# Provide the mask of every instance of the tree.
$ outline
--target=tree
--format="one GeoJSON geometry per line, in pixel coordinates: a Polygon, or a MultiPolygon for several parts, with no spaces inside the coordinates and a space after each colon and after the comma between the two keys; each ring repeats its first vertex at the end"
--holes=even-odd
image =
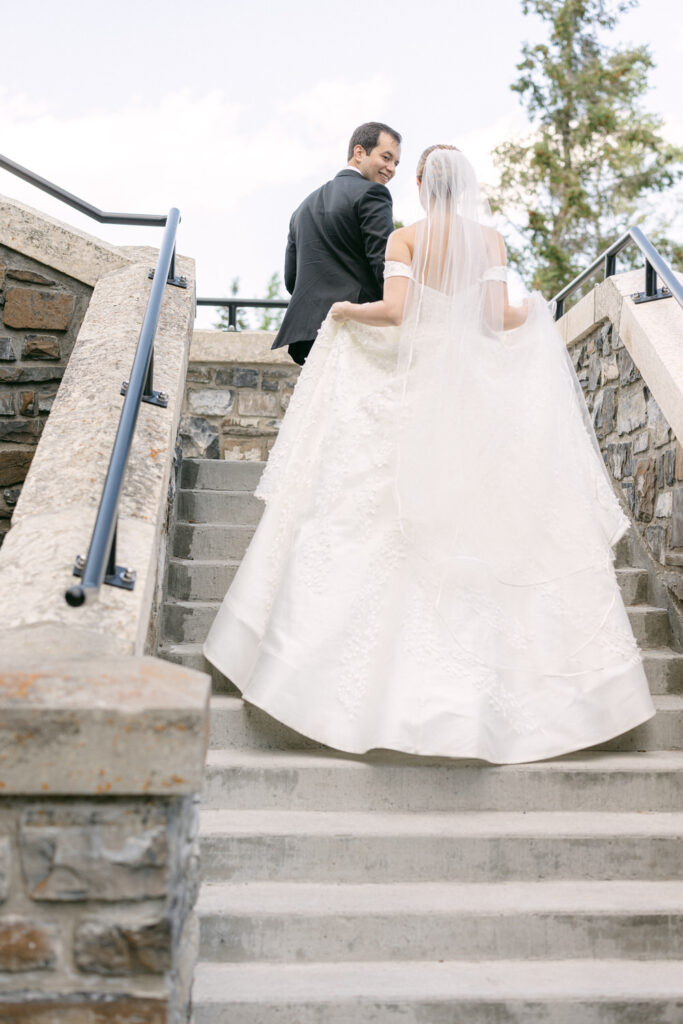
{"type": "MultiPolygon", "coordinates": [[[[272,309],[265,307],[262,312],[258,330],[268,331],[277,330],[281,324],[284,313],[284,309],[272,308],[272,309]]],[[[269,279],[266,288],[266,294],[263,298],[270,299],[276,299],[285,298],[282,289],[283,283],[279,273],[275,271],[269,279]]]]}
{"type": "MultiPolygon", "coordinates": [[[[230,330],[228,307],[222,307],[218,319],[214,324],[215,328],[221,330],[230,330]]],[[[238,330],[251,330],[251,327],[248,316],[244,311],[237,309],[237,326],[238,330]]],[[[239,276],[232,279],[230,287],[230,294],[233,296],[239,296],[240,282],[239,276]]]]}
{"type": "MultiPolygon", "coordinates": [[[[642,199],[671,188],[680,178],[683,149],[666,143],[661,134],[662,119],[644,110],[641,104],[653,60],[646,46],[612,50],[601,41],[599,34],[614,27],[620,14],[637,4],[637,0],[522,0],[523,13],[537,13],[549,26],[549,41],[536,45],[524,44],[518,69],[520,75],[510,88],[519,94],[534,128],[527,139],[507,141],[493,151],[500,174],[500,185],[491,205],[505,212],[518,230],[509,245],[510,262],[516,264],[529,283],[550,297],[588,264],[632,223],[643,220],[642,199]]],[[[671,255],[676,253],[656,229],[654,233],[671,255]]]]}

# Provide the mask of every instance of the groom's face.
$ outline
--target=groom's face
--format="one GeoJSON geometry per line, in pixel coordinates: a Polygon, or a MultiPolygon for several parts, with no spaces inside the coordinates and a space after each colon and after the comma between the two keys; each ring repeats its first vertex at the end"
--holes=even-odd
{"type": "Polygon", "coordinates": [[[400,160],[401,152],[400,145],[392,136],[385,132],[380,132],[377,146],[368,152],[358,145],[354,154],[356,165],[365,178],[371,181],[386,185],[394,176],[400,160]]]}

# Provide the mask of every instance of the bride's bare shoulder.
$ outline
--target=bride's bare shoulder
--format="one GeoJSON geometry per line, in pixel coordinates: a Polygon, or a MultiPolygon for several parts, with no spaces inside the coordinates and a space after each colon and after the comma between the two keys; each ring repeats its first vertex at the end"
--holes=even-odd
{"type": "Polygon", "coordinates": [[[387,259],[410,263],[415,249],[415,240],[418,223],[405,226],[395,229],[389,237],[387,245],[386,255],[387,259]]]}
{"type": "Polygon", "coordinates": [[[389,237],[386,250],[386,258],[389,260],[402,262],[408,264],[411,262],[414,249],[414,234],[411,236],[411,230],[415,226],[411,225],[407,227],[401,227],[394,230],[389,237]]]}

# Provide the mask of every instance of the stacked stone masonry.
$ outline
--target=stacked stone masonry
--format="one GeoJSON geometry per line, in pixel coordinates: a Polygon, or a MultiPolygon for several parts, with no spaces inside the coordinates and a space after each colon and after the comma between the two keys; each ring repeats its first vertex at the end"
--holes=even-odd
{"type": "Polygon", "coordinates": [[[0,545],[10,525],[11,517],[46,420],[49,414],[90,298],[93,288],[0,244],[0,545]]]}
{"type": "Polygon", "coordinates": [[[266,459],[275,439],[300,371],[296,364],[284,365],[229,363],[231,334],[225,333],[225,361],[218,363],[191,363],[188,373],[181,428],[184,456],[195,457],[262,461],[266,459]]]}
{"type": "Polygon", "coordinates": [[[195,956],[187,957],[187,947],[196,945],[196,922],[192,911],[199,883],[198,828],[198,799],[187,796],[165,800],[138,798],[65,800],[3,801],[0,807],[0,987],[0,1021],[40,1020],[91,1021],[96,1009],[98,1021],[184,1021],[188,1018],[191,984],[191,965],[195,956]],[[102,992],[102,979],[107,977],[107,998],[94,1004],[85,993],[102,992]],[[33,1002],[41,994],[40,1006],[33,1002]]]}
{"type": "Polygon", "coordinates": [[[610,322],[606,322],[568,347],[581,384],[605,462],[629,510],[644,544],[676,602],[683,600],[683,449],[632,359],[610,322]]]}

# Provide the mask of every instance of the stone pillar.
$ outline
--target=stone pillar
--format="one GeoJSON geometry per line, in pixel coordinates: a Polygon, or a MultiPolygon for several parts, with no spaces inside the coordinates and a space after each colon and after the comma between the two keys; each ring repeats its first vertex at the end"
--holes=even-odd
{"type": "Polygon", "coordinates": [[[193,911],[199,881],[198,804],[206,745],[209,681],[204,675],[151,658],[85,657],[76,661],[30,656],[35,650],[46,652],[55,640],[54,630],[19,631],[11,655],[0,660],[0,976],[0,1019],[5,1023],[43,1021],[47,1024],[85,1024],[95,1020],[151,1024],[179,1024],[189,1019],[192,975],[197,952],[197,924],[193,911]]]}

